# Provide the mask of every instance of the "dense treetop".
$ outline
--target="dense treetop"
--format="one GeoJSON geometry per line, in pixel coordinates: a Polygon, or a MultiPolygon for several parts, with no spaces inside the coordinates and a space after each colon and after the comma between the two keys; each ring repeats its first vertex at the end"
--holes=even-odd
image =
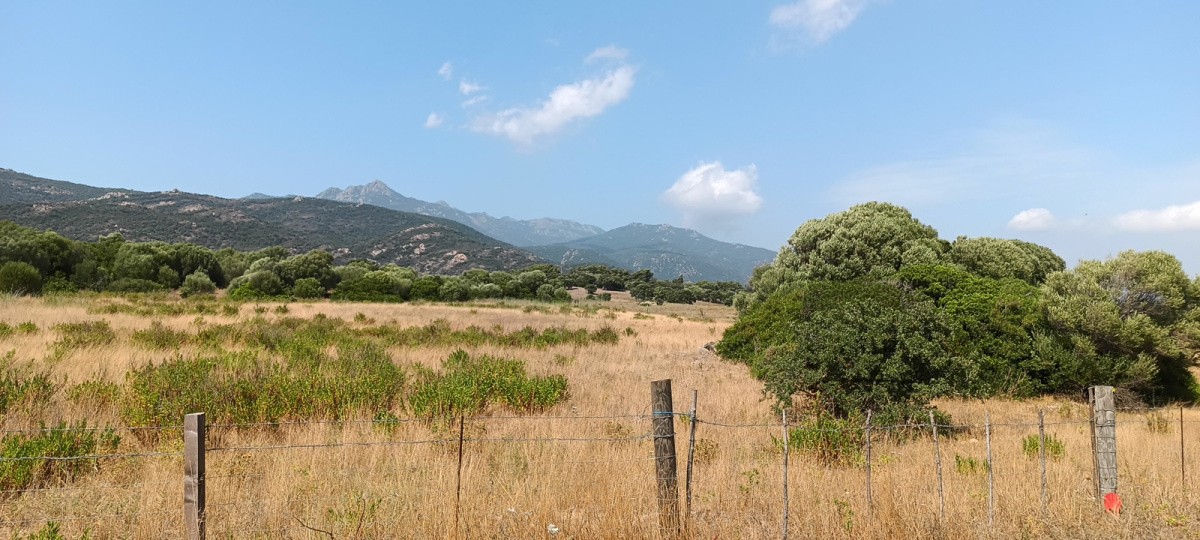
{"type": "Polygon", "coordinates": [[[1164,252],[1123,252],[1107,261],[1084,261],[1069,271],[1061,258],[1045,247],[1017,240],[960,237],[950,244],[904,209],[887,203],[867,203],[801,225],[771,265],[756,270],[749,291],[736,298],[741,314],[717,348],[727,358],[747,363],[769,391],[784,402],[798,398],[823,413],[845,418],[873,409],[899,418],[916,412],[935,396],[1030,396],[1049,393],[1078,396],[1086,386],[1113,385],[1146,402],[1198,400],[1200,388],[1189,369],[1200,359],[1200,278],[1189,278],[1176,258],[1164,252]]]}

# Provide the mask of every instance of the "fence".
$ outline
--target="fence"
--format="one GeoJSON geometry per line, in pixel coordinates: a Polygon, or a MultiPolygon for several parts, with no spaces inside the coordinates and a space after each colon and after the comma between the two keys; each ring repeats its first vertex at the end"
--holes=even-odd
{"type": "MultiPolygon", "coordinates": [[[[682,536],[702,538],[877,537],[1021,532],[1028,527],[1113,526],[1195,534],[1197,509],[1188,484],[1200,464],[1187,445],[1199,432],[1195,411],[1137,409],[1119,410],[1110,423],[1078,405],[1051,413],[1059,418],[995,419],[985,410],[980,423],[873,425],[872,419],[852,428],[803,427],[806,436],[844,436],[855,445],[845,463],[818,459],[800,437],[783,435],[796,428],[785,417],[776,422],[706,417],[696,391],[678,404],[662,381],[654,383],[650,410],[613,415],[482,416],[430,423],[428,419],[384,417],[366,420],[239,425],[205,424],[203,415],[190,415],[181,426],[115,429],[125,440],[116,449],[73,456],[55,452],[0,458],[0,479],[11,484],[13,471],[32,469],[36,485],[0,489],[0,534],[18,538],[55,523],[66,537],[206,538],[559,537],[580,538],[682,536]],[[1120,517],[1106,517],[1098,502],[1100,476],[1092,441],[1098,424],[1117,433],[1113,447],[1126,509],[1120,517]]],[[[104,430],[65,428],[5,431],[5,440],[56,433],[97,434],[104,430]]]]}

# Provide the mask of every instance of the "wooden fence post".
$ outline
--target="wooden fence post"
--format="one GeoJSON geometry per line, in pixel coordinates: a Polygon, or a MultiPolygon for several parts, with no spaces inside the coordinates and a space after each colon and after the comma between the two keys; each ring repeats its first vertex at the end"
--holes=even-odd
{"type": "Polygon", "coordinates": [[[1039,431],[1039,455],[1041,478],[1041,508],[1044,516],[1047,515],[1048,505],[1048,486],[1047,475],[1046,452],[1046,443],[1044,417],[1044,410],[1039,409],[1038,413],[1039,431]]]}
{"type": "Polygon", "coordinates": [[[868,409],[866,414],[865,431],[866,477],[866,494],[868,517],[873,516],[872,468],[872,426],[871,422],[872,418],[872,410],[868,409]]]}
{"type": "Polygon", "coordinates": [[[670,379],[651,382],[651,396],[653,416],[652,422],[655,454],[657,489],[660,529],[664,536],[673,537],[678,535],[680,531],[679,498],[677,482],[677,461],[674,428],[674,412],[670,379]]]}
{"type": "Polygon", "coordinates": [[[783,502],[782,531],[781,540],[787,540],[788,536],[789,522],[789,503],[788,476],[790,445],[790,435],[788,432],[787,412],[786,407],[781,413],[782,422],[783,450],[782,470],[783,476],[783,502]]]}
{"type": "Polygon", "coordinates": [[[985,429],[987,460],[988,488],[988,508],[989,526],[994,525],[995,505],[994,474],[994,466],[992,448],[992,431],[990,419],[990,412],[985,411],[985,429]]]}
{"type": "Polygon", "coordinates": [[[693,479],[693,473],[696,439],[696,433],[698,421],[697,415],[698,397],[698,390],[693,389],[693,402],[690,414],[690,431],[688,457],[686,473],[686,507],[687,525],[690,531],[692,521],[693,479]]]}
{"type": "Polygon", "coordinates": [[[935,448],[935,458],[937,481],[937,485],[939,500],[939,515],[941,520],[945,521],[945,504],[944,489],[940,445],[940,441],[933,411],[931,409],[929,416],[935,448]]]}
{"type": "Polygon", "coordinates": [[[1181,488],[1184,493],[1187,493],[1186,472],[1186,464],[1184,440],[1184,429],[1183,406],[1180,404],[1179,411],[1180,443],[1181,488]]]}
{"type": "Polygon", "coordinates": [[[454,510],[454,525],[453,529],[454,533],[453,537],[457,540],[459,536],[460,515],[461,501],[462,473],[464,446],[465,424],[465,416],[460,416],[460,427],[458,441],[458,447],[456,477],[456,496],[454,510]]]}
{"type": "Polygon", "coordinates": [[[189,540],[204,540],[206,536],[205,489],[205,413],[193,413],[185,416],[184,427],[184,515],[185,537],[189,540]]]}
{"type": "Polygon", "coordinates": [[[1118,492],[1118,478],[1116,448],[1116,426],[1114,393],[1112,386],[1094,386],[1089,389],[1089,395],[1091,407],[1094,474],[1097,498],[1102,505],[1107,494],[1118,492]]]}

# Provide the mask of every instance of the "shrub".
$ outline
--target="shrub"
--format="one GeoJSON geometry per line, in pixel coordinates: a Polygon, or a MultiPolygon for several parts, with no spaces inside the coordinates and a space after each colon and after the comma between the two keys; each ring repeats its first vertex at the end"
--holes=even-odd
{"type": "MultiPolygon", "coordinates": [[[[1045,443],[1046,455],[1052,459],[1059,460],[1065,455],[1065,444],[1051,433],[1045,436],[1045,443]]],[[[1022,441],[1022,450],[1027,457],[1035,459],[1039,457],[1041,448],[1039,435],[1027,435],[1022,441]]]]}
{"type": "Polygon", "coordinates": [[[73,293],[78,292],[78,287],[69,280],[61,277],[55,276],[45,281],[42,288],[42,293],[56,293],[60,294],[65,293],[73,293]]]}
{"type": "Polygon", "coordinates": [[[189,335],[185,332],[177,331],[167,327],[158,321],[154,321],[149,328],[141,330],[134,331],[131,337],[132,341],[150,349],[169,350],[176,350],[189,340],[189,335]]]}
{"type": "Polygon", "coordinates": [[[27,369],[18,368],[11,365],[12,353],[0,360],[0,414],[5,413],[10,409],[23,405],[32,405],[43,404],[49,401],[55,390],[55,386],[47,372],[36,372],[32,373],[27,369]]]}
{"type": "Polygon", "coordinates": [[[94,406],[103,407],[116,403],[121,393],[121,386],[112,382],[101,380],[88,380],[71,387],[66,391],[68,401],[77,405],[89,404],[94,406]]]}
{"type": "Polygon", "coordinates": [[[817,416],[804,419],[798,426],[789,430],[790,445],[798,451],[808,454],[814,459],[825,465],[840,465],[845,466],[858,464],[862,461],[865,442],[863,424],[855,420],[835,418],[826,414],[818,414],[817,416]]]}
{"type": "Polygon", "coordinates": [[[416,415],[445,420],[458,415],[473,415],[484,411],[493,403],[501,403],[511,408],[528,410],[543,409],[567,399],[567,382],[564,376],[529,377],[521,360],[498,358],[486,355],[473,357],[459,349],[443,362],[441,373],[424,369],[408,402],[416,415]]]}
{"type": "Polygon", "coordinates": [[[16,261],[9,261],[0,266],[0,293],[5,293],[21,295],[32,295],[40,293],[42,289],[42,277],[36,268],[28,263],[16,261]]]}
{"type": "Polygon", "coordinates": [[[972,457],[955,454],[955,468],[957,472],[964,475],[973,474],[979,472],[984,472],[988,470],[988,466],[986,460],[980,460],[972,457]]]}
{"type": "Polygon", "coordinates": [[[0,490],[17,490],[30,489],[70,480],[79,474],[97,468],[94,460],[78,459],[63,459],[114,451],[121,440],[111,428],[100,431],[88,428],[85,422],[73,425],[60,424],[56,427],[35,432],[5,435],[0,441],[0,474],[0,490]]]}
{"type": "Polygon", "coordinates": [[[199,294],[212,294],[216,292],[216,285],[207,274],[198,271],[188,275],[184,280],[180,288],[180,296],[187,297],[199,294]]]}
{"type": "Polygon", "coordinates": [[[77,349],[107,345],[115,341],[116,337],[112,329],[105,320],[89,321],[77,323],[64,323],[55,326],[55,330],[59,333],[59,339],[54,343],[55,354],[60,357],[70,351],[77,349]]]}
{"type": "Polygon", "coordinates": [[[326,292],[317,278],[301,278],[296,280],[291,295],[298,299],[312,299],[324,297],[326,292]]]}

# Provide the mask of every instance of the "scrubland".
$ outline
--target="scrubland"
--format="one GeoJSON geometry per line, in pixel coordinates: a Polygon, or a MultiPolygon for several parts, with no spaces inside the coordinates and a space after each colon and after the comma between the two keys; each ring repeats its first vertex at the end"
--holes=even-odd
{"type": "MultiPolygon", "coordinates": [[[[779,538],[784,510],[782,427],[777,409],[745,366],[722,361],[703,346],[718,339],[736,314],[722,305],[642,306],[618,294],[612,302],[460,304],[256,303],[92,296],[0,299],[1,400],[4,460],[0,460],[0,536],[21,538],[55,529],[65,538],[179,538],[182,533],[182,414],[201,404],[208,418],[207,527],[211,538],[660,538],[650,417],[650,381],[673,379],[675,411],[686,414],[697,391],[697,429],[688,536],[696,538],[779,538]]],[[[1179,408],[1119,412],[1118,453],[1124,509],[1119,516],[1104,514],[1093,497],[1087,406],[1068,399],[945,401],[935,404],[955,420],[940,439],[945,516],[941,517],[933,441],[926,429],[874,426],[870,465],[873,504],[867,504],[867,462],[858,445],[835,461],[804,448],[790,448],[788,476],[789,535],[794,538],[1199,538],[1200,411],[1183,409],[1184,462],[1181,466],[1179,408]],[[1043,510],[1039,459],[1023,443],[1037,432],[1038,410],[1044,411],[1048,446],[1046,505],[1043,510]],[[990,518],[985,417],[990,417],[994,498],[990,518]]],[[[676,424],[681,503],[685,515],[684,489],[690,415],[678,414],[676,424]]]]}

